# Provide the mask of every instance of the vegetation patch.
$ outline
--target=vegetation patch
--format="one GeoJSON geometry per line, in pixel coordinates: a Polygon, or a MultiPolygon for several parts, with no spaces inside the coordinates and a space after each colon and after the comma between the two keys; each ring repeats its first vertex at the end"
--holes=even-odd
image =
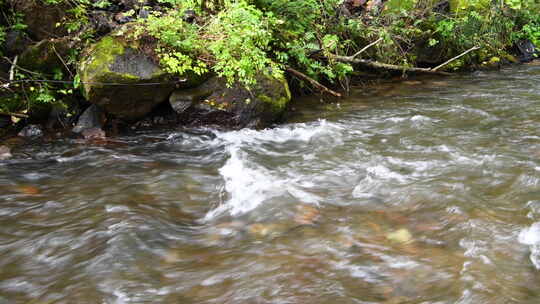
{"type": "MultiPolygon", "coordinates": [[[[20,0],[2,0],[0,4],[4,17],[0,26],[0,42],[7,46],[15,31],[24,32],[31,31],[24,21],[30,3],[65,8],[66,14],[53,26],[62,30],[74,46],[68,55],[62,55],[61,66],[46,71],[24,70],[14,64],[15,56],[6,57],[2,80],[9,89],[0,96],[0,111],[21,113],[41,103],[56,103],[72,95],[78,98],[76,88],[81,78],[77,73],[79,62],[86,64],[80,50],[97,41],[104,54],[120,52],[122,47],[112,43],[111,31],[124,27],[122,38],[128,41],[143,41],[136,46],[149,55],[170,75],[203,75],[215,74],[224,78],[230,87],[239,82],[247,88],[255,87],[258,75],[265,75],[280,79],[288,72],[293,71],[288,79],[294,87],[346,87],[351,77],[358,78],[365,73],[389,74],[403,72],[428,70],[444,63],[438,70],[455,71],[512,61],[516,42],[526,40],[540,46],[540,4],[534,0],[505,0],[499,1],[481,0],[461,1],[404,0],[374,1],[342,0],[157,0],[152,1],[122,0],[35,0],[25,2],[20,0]],[[42,80],[61,80],[67,83],[46,82],[42,80]]],[[[98,66],[99,62],[95,61],[90,64],[98,66]]]]}

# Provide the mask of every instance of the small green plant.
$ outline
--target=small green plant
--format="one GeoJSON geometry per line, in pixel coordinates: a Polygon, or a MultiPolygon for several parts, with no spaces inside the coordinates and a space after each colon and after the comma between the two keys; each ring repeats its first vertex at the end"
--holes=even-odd
{"type": "Polygon", "coordinates": [[[281,75],[282,71],[279,65],[266,55],[270,50],[270,44],[273,38],[271,29],[279,22],[270,14],[265,14],[253,6],[249,5],[243,1],[239,1],[230,5],[216,16],[209,25],[207,33],[212,38],[207,45],[216,62],[214,66],[214,70],[219,75],[227,78],[229,85],[236,81],[240,81],[247,85],[251,85],[256,83],[256,75],[261,72],[266,73],[273,73],[276,75],[281,75]]]}

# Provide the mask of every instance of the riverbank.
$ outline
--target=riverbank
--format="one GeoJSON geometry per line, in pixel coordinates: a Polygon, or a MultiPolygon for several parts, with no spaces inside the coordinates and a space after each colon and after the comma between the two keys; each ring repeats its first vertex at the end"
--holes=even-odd
{"type": "Polygon", "coordinates": [[[52,0],[29,1],[7,0],[0,4],[4,13],[3,28],[3,90],[0,98],[1,128],[19,131],[27,124],[39,124],[55,133],[76,129],[76,136],[94,138],[122,129],[147,128],[157,125],[214,125],[231,128],[253,127],[261,129],[279,121],[286,114],[291,97],[312,92],[330,100],[347,93],[350,84],[374,79],[421,74],[443,74],[486,68],[533,59],[535,51],[530,49],[540,36],[540,18],[529,1],[507,1],[493,7],[480,1],[420,2],[412,1],[265,1],[128,1],[52,0]],[[37,18],[38,13],[50,18],[37,18]]]}

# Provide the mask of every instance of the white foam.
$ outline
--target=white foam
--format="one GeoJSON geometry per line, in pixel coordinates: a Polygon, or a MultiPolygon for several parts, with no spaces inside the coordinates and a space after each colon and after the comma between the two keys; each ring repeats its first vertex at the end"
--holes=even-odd
{"type": "MultiPolygon", "coordinates": [[[[273,129],[257,130],[245,129],[229,132],[216,132],[217,140],[225,142],[227,151],[230,157],[219,171],[225,182],[224,189],[227,193],[228,198],[216,208],[208,212],[203,220],[207,221],[223,213],[228,213],[234,217],[251,211],[270,199],[287,193],[310,203],[317,203],[319,198],[295,186],[297,181],[292,178],[276,177],[280,174],[275,174],[269,169],[264,168],[251,159],[245,150],[256,149],[261,145],[274,144],[279,144],[291,141],[316,148],[320,146],[320,141],[336,144],[341,140],[342,129],[338,125],[321,120],[313,124],[296,124],[273,129]]],[[[268,155],[269,151],[264,151],[268,155]]]]}
{"type": "Polygon", "coordinates": [[[223,204],[207,213],[204,220],[209,220],[222,213],[227,212],[234,216],[246,213],[254,209],[268,199],[280,195],[284,193],[284,183],[278,179],[273,177],[267,170],[250,162],[239,147],[233,147],[230,151],[230,158],[226,163],[219,171],[225,181],[225,189],[229,195],[229,199],[223,204]]]}
{"type": "Polygon", "coordinates": [[[216,132],[217,137],[229,143],[238,145],[245,144],[256,144],[264,142],[278,143],[282,143],[290,141],[298,141],[308,143],[316,139],[326,139],[333,142],[340,139],[339,133],[342,131],[342,128],[336,124],[330,123],[325,120],[320,120],[314,124],[308,124],[302,123],[271,129],[258,130],[248,129],[244,129],[236,131],[226,132],[216,132]]]}
{"type": "Polygon", "coordinates": [[[519,242],[526,245],[531,245],[540,244],[540,222],[536,222],[529,227],[522,230],[519,235],[518,238],[519,242]]]}
{"type": "Polygon", "coordinates": [[[529,227],[523,229],[520,233],[518,237],[518,241],[523,244],[530,246],[530,259],[531,261],[537,269],[540,269],[540,222],[535,222],[529,227]]]}

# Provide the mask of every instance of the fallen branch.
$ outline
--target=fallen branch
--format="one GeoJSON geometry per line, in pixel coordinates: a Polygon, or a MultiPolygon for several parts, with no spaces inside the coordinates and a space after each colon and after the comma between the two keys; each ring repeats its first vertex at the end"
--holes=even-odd
{"type": "Polygon", "coordinates": [[[25,114],[16,113],[4,112],[0,112],[0,115],[11,116],[19,118],[29,118],[29,116],[25,114]]]}
{"type": "Polygon", "coordinates": [[[436,71],[442,67],[456,60],[469,53],[470,52],[480,49],[480,48],[481,47],[475,46],[470,49],[455,57],[454,57],[438,66],[432,69],[432,71],[436,71]]]}
{"type": "Polygon", "coordinates": [[[325,93],[327,93],[337,97],[343,96],[339,93],[332,90],[321,84],[317,81],[310,77],[290,67],[286,67],[286,71],[310,83],[312,86],[325,93]]]}
{"type": "Polygon", "coordinates": [[[332,58],[338,61],[362,65],[377,69],[391,70],[395,71],[410,72],[430,74],[445,75],[451,75],[451,73],[438,71],[428,68],[409,67],[400,65],[394,65],[390,64],[382,63],[375,61],[360,59],[351,58],[351,56],[344,56],[332,55],[332,58]]]}
{"type": "Polygon", "coordinates": [[[347,56],[352,59],[353,59],[361,54],[371,47],[377,44],[383,40],[383,38],[379,38],[379,39],[374,42],[373,42],[369,44],[353,55],[351,56],[347,56]]]}

